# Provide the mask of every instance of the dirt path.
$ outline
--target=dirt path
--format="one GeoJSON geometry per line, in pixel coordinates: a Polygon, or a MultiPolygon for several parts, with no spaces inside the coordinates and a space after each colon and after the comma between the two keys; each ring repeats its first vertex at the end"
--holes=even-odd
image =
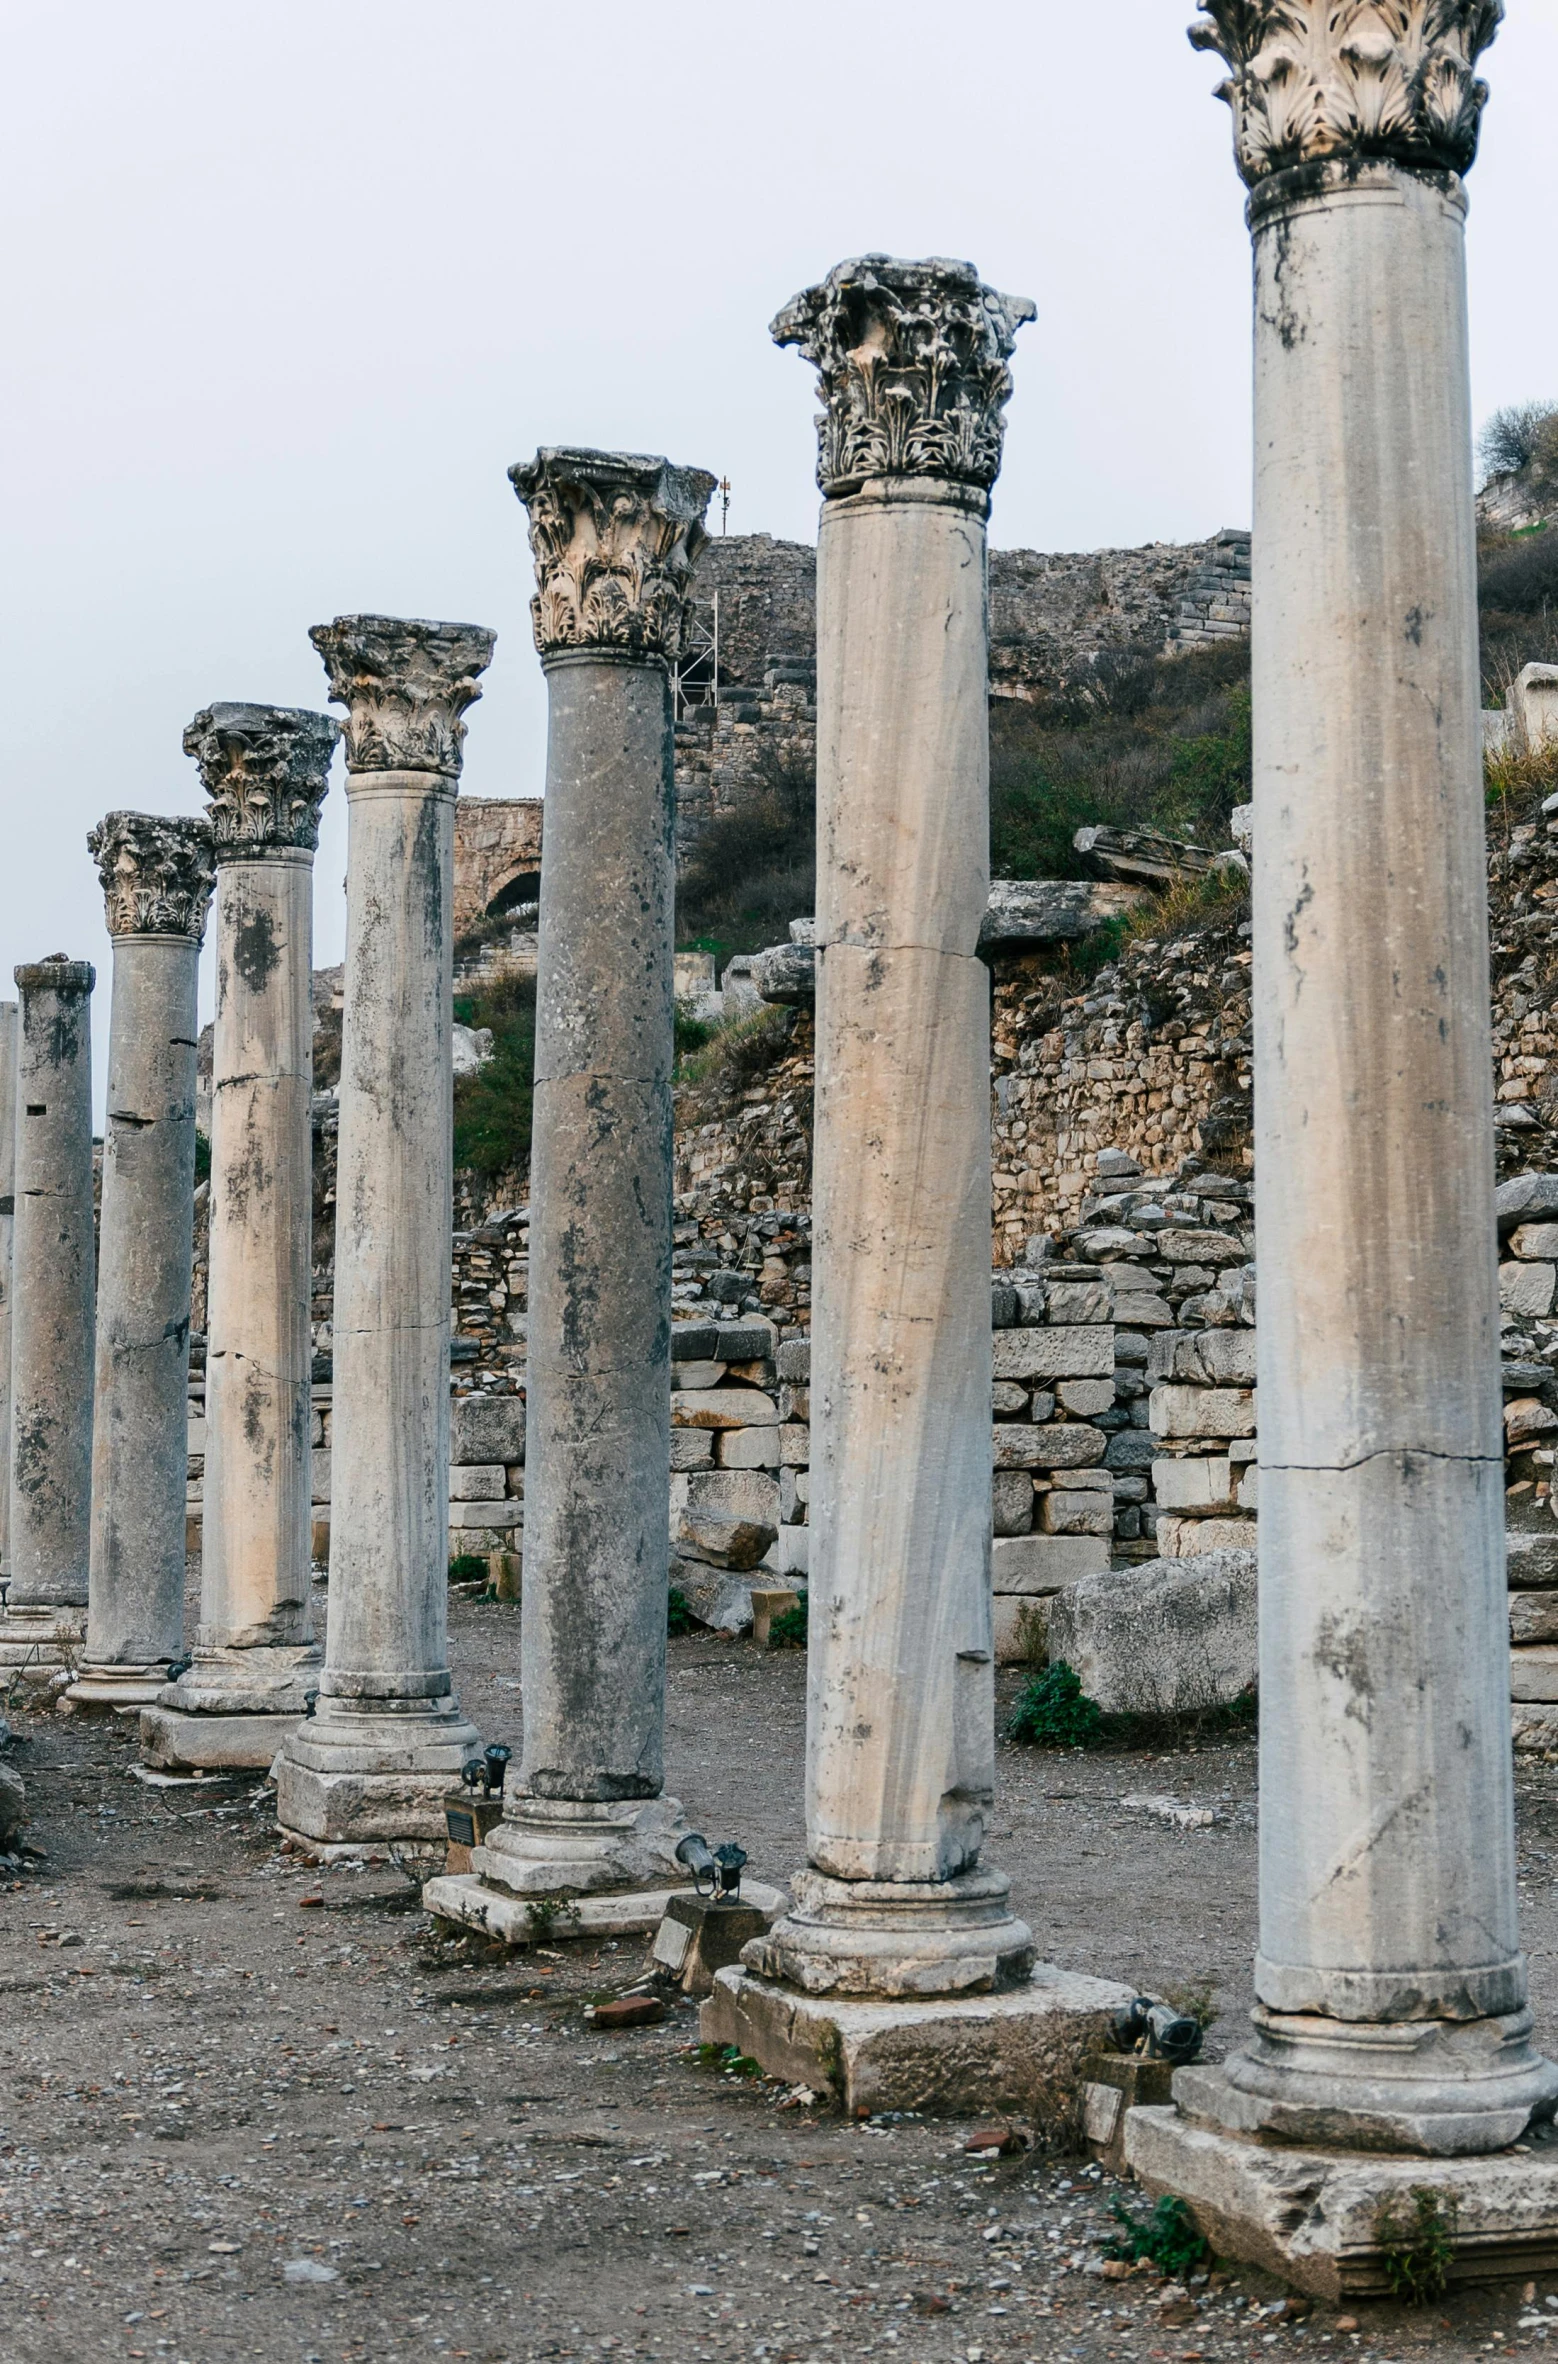
{"type": "MultiPolygon", "coordinates": [[[[122,1731],[12,1710],[44,1867],[0,1900],[0,2358],[35,2364],[73,2357],[314,2364],[600,2356],[822,2360],[847,2353],[922,2364],[1341,2353],[1459,2358],[1541,2344],[1546,2291],[1462,2298],[1429,2315],[1358,2306],[1355,2332],[1322,2307],[1300,2323],[1268,2312],[1281,2294],[1250,2276],[1198,2292],[1189,2322],[1160,2323],[1149,2284],[1102,2279],[1097,2254],[1117,2187],[1077,2163],[1027,2158],[981,2168],[960,2150],[967,2124],[843,2124],[698,2064],[694,2013],[605,2039],[584,2015],[589,1998],[630,1984],[643,1964],[638,1946],[481,1960],[439,1938],[407,1883],[386,1867],[316,1873],[280,1855],[264,1787],[167,1791],[140,1784],[122,1731]]],[[[1254,1752],[1245,1744],[1168,1757],[1044,1755],[1003,1747],[994,1852],[1051,1959],[1153,1985],[1216,1984],[1223,2013],[1211,2051],[1236,2038],[1254,1939],[1254,1752]],[[1122,1798],[1164,1794],[1217,1809],[1212,1827],[1182,1832],[1122,1798]]],[[[740,1837],[758,1874],[781,1882],[801,1859],[802,1669],[800,1659],[694,1639],[671,1646],[671,1785],[710,1837],[740,1837]]],[[[1558,1774],[1521,1775],[1522,1868],[1539,2025],[1558,2041],[1558,1774]]],[[[457,1605],[452,1655],[463,1700],[490,1738],[518,1739],[517,1626],[513,1610],[457,1605]]]]}

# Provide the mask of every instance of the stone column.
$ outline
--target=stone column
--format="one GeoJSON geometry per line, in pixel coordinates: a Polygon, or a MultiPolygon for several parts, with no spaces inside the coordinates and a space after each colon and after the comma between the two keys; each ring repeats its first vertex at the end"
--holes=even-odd
{"type": "MultiPolygon", "coordinates": [[[[989,897],[986,522],[1000,457],[1015,335],[1034,307],[983,286],[971,264],[868,257],[841,265],[782,312],[772,332],[819,368],[825,409],[819,424],[817,1043],[807,1855],[789,1915],[727,1974],[706,2010],[706,2030],[776,2065],[806,2050],[846,2101],[855,2091],[858,2002],[1003,1993],[1031,2007],[1034,1946],[1009,1906],[1007,1876],[981,1862],[994,1776],[990,1483],[991,1446],[989,976],[976,951],[989,897]]],[[[963,2059],[979,2090],[979,2039],[963,2059]]]]}
{"type": "Polygon", "coordinates": [[[330,1586],[327,1650],[316,1716],[295,1730],[277,1764],[279,1824],[318,1853],[359,1852],[365,1844],[442,1842],[444,1796],[479,1737],[460,1714],[447,1665],[452,1139],[452,881],[454,813],[467,708],[490,659],[495,635],[479,627],[352,615],[313,631],[335,701],[347,707],[348,889],[335,1267],[330,1586]]]}
{"type": "Polygon", "coordinates": [[[69,1694],[78,1706],[124,1708],[153,1703],[183,1645],[190,1305],[192,1268],[198,961],[215,874],[211,827],[206,820],[117,812],[107,816],[87,839],[103,884],[113,955],[107,1117],[101,1190],[89,1604],[84,1672],[69,1694]]]}
{"type": "Polygon", "coordinates": [[[17,1068],[10,1442],[11,1592],[0,1644],[0,1666],[55,1666],[74,1653],[84,1634],[88,1588],[94,1309],[93,1160],[90,1059],[90,996],[96,980],[93,967],[60,954],[14,971],[20,994],[17,1068]]]}
{"type": "MultiPolygon", "coordinates": [[[[1532,2049],[1515,1889],[1478,647],[1463,225],[1483,89],[1470,70],[1501,15],[1496,0],[1452,0],[1433,12],[1376,11],[1346,28],[1321,0],[1216,0],[1193,37],[1225,58],[1255,250],[1254,910],[1261,1517],[1261,1925],[1253,2035],[1220,2071],[1180,2071],[1174,2113],[1147,2112],[1131,2153],[1142,2173],[1198,2202],[1212,2160],[1233,2238],[1330,2273],[1384,2194],[1425,2177],[1421,2164],[1366,2172],[1357,2152],[1435,2153],[1434,2193],[1459,2202],[1474,2272],[1529,2271],[1520,2231],[1486,2213],[1501,2175],[1454,2173],[1456,2156],[1502,2150],[1558,2096],[1558,2073],[1532,2049]],[[1305,2210],[1272,2211],[1268,2149],[1239,2135],[1324,2146],[1343,2173],[1305,2182],[1305,2210]]],[[[1558,2170],[1532,2161],[1524,2208],[1547,2245],[1558,2222],[1558,2170]]]]}
{"type": "Polygon", "coordinates": [[[10,1427],[12,1296],[18,1034],[18,1004],[0,1001],[0,1576],[9,1577],[11,1571],[9,1525],[10,1483],[8,1440],[10,1427]]]}
{"type": "Polygon", "coordinates": [[[193,1663],[141,1717],[143,1755],[161,1765],[268,1765],[319,1677],[310,1606],[312,871],[320,810],[339,726],[323,714],[225,703],[205,710],[188,726],[183,745],[199,764],[209,803],[217,868],[214,1050],[201,1611],[193,1663]]]}
{"type": "Polygon", "coordinates": [[[532,1159],[523,1651],[524,1747],[503,1822],[475,1854],[470,1878],[433,1883],[432,1909],[496,1929],[524,1930],[528,1898],[567,1892],[603,1900],[588,1907],[588,1929],[631,1928],[658,1917],[644,1895],[687,1883],[673,1851],[685,1828],[677,1801],[662,1795],[668,1549],[674,908],[672,724],[668,667],[680,648],[688,579],[714,477],[652,456],[550,449],[510,473],[529,515],[538,586],[531,613],[550,695],[532,1159]]]}

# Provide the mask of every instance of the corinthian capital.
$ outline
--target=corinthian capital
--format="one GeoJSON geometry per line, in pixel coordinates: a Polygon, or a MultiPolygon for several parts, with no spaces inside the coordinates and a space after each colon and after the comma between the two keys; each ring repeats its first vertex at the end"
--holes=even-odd
{"type": "Polygon", "coordinates": [[[702,520],[717,479],[702,469],[674,466],[663,457],[571,449],[542,449],[533,462],[515,465],[508,473],[527,512],[538,587],[531,606],[537,648],[543,656],[565,650],[603,649],[674,661],[682,646],[688,580],[693,562],[706,539],[702,520]]]}
{"type": "Polygon", "coordinates": [[[347,707],[345,734],[348,769],[353,772],[426,771],[458,778],[466,729],[461,716],[481,695],[477,678],[490,664],[496,633],[475,625],[353,614],[312,629],[309,636],[325,665],[332,700],[347,707]]]}
{"type": "Polygon", "coordinates": [[[105,896],[108,931],[112,937],[153,934],[184,936],[198,945],[203,937],[216,870],[212,826],[205,818],[170,817],[119,811],[110,813],[89,833],[86,846],[96,861],[105,896]]]}
{"type": "Polygon", "coordinates": [[[795,297],[772,322],[771,333],[779,345],[793,345],[818,369],[825,408],[818,418],[818,482],[825,496],[847,495],[872,477],[938,477],[988,490],[999,472],[1016,330],[1036,316],[1032,301],[1000,294],[982,283],[973,264],[939,258],[913,261],[870,255],[837,265],[822,282],[795,297]]]}
{"type": "Polygon", "coordinates": [[[1503,19],[1503,0],[1200,0],[1207,18],[1189,29],[1193,45],[1218,53],[1232,70],[1218,92],[1233,109],[1238,170],[1251,187],[1275,171],[1332,158],[1380,159],[1410,168],[1466,171],[1476,155],[1480,114],[1489,92],[1472,70],[1503,19]]]}
{"type": "Polygon", "coordinates": [[[209,803],[216,860],[233,859],[279,847],[317,848],[320,807],[327,789],[329,768],[341,727],[331,718],[317,712],[226,702],[201,711],[183,732],[183,750],[197,761],[209,803]]]}

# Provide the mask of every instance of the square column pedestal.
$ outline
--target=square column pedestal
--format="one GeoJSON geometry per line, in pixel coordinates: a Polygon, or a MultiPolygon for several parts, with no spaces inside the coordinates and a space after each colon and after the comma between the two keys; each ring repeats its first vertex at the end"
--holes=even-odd
{"type": "Polygon", "coordinates": [[[836,2102],[848,2114],[901,2109],[935,2116],[1013,2111],[1058,2136],[1075,2131],[1084,2058],[1109,2044],[1113,2021],[1133,2001],[1133,1989],[1038,1963],[1019,1985],[1002,1992],[891,1998],[805,1993],[739,1966],[721,1970],[699,2015],[702,2039],[755,2056],[768,2074],[801,2083],[836,2102]]]}
{"type": "Polygon", "coordinates": [[[1262,2268],[1301,2290],[1331,2299],[1389,2293],[1384,2252],[1393,2224],[1406,2228],[1425,2192],[1438,2204],[1453,2251],[1446,2273],[1451,2286],[1558,2272],[1558,2145],[1551,2128],[1539,2128],[1504,2150],[1472,2156],[1430,2157],[1415,2153],[1308,2147],[1235,2130],[1249,2104],[1215,2068],[1177,2071],[1173,2106],[1131,2109],[1125,2123],[1125,2162],[1150,2196],[1172,2194],[1184,2200],[1215,2252],[1262,2268]]]}

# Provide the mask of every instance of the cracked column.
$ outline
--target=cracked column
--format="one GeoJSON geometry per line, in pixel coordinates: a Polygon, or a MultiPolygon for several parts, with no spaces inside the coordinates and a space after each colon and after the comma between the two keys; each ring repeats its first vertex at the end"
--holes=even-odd
{"type": "Polygon", "coordinates": [[[94,1309],[93,1155],[90,1060],[90,997],[96,980],[92,965],[59,954],[14,971],[19,990],[12,1302],[10,1469],[11,1599],[0,1632],[0,1667],[54,1667],[74,1656],[84,1635],[88,1592],[94,1309]]]}
{"type": "Polygon", "coordinates": [[[856,2105],[971,2108],[1007,2095],[1047,2112],[1076,2052],[1093,2042],[1124,1990],[1035,1968],[1030,1930],[1010,1912],[1008,1878],[980,1860],[994,1786],[994,1722],[989,1480],[991,1446],[989,977],[976,951],[988,900],[987,517],[1000,458],[1014,338],[1034,307],[983,286],[971,264],[868,257],[841,265],[781,312],[772,333],[818,367],[825,409],[819,422],[817,1060],[814,1198],[812,1549],[807,1737],[807,1857],[788,1916],[717,1981],[704,2032],[856,2105]]]}
{"type": "Polygon", "coordinates": [[[1558,2073],[1534,2051],[1516,1912],[1479,680],[1462,188],[1486,94],[1471,72],[1502,14],[1497,0],[1449,0],[1439,9],[1341,12],[1316,0],[1214,0],[1192,38],[1224,58],[1255,248],[1254,906],[1261,1504],[1261,1876],[1254,2032],[1221,2069],[1180,2071],[1173,2109],[1132,2113],[1129,2158],[1153,2189],[1178,2191],[1217,2225],[1217,2244],[1324,2291],[1380,2274],[1378,2210],[1410,2210],[1408,2186],[1426,2185],[1458,2224],[1454,2274],[1532,2272],[1558,2235],[1558,2166],[1492,2157],[1553,2108],[1558,2073]]]}
{"type": "Polygon", "coordinates": [[[10,1429],[12,1298],[18,1034],[18,1004],[0,1001],[0,1576],[9,1577],[11,1570],[9,1531],[10,1479],[8,1441],[10,1429]]]}
{"type": "Polygon", "coordinates": [[[531,610],[549,694],[532,1168],[523,1649],[524,1749],[502,1824],[473,1856],[473,1874],[430,1883],[429,1909],[505,1935],[528,1933],[531,1898],[579,1896],[571,1927],[600,1931],[654,1926],[665,1891],[688,1884],[673,1850],[686,1829],[678,1802],[662,1794],[668,1548],[674,895],[671,664],[681,645],[688,581],[714,476],[655,456],[549,449],[510,473],[528,513],[538,586],[531,610]]]}
{"type": "Polygon", "coordinates": [[[190,1311],[192,1268],[198,961],[215,874],[211,826],[205,819],[110,813],[87,838],[103,884],[113,955],[107,1117],[102,1178],[93,1442],[89,1608],[83,1673],[69,1694],[77,1706],[130,1708],[153,1703],[183,1648],[190,1311]]]}
{"type": "Polygon", "coordinates": [[[469,625],[349,615],[312,631],[335,701],[345,706],[349,837],[333,1331],[332,1507],[327,1648],[316,1715],[295,1730],[277,1762],[277,1822],[316,1854],[359,1853],[365,1845],[444,1845],[443,1797],[479,1740],[453,1695],[447,1657],[450,1318],[452,1231],[452,887],[454,814],[467,710],[491,657],[494,633],[469,625]]]}
{"type": "Polygon", "coordinates": [[[310,1608],[312,1087],[312,870],[321,807],[340,726],[322,713],[224,703],[202,711],[184,732],[184,748],[198,763],[209,803],[217,876],[206,1420],[201,1611],[193,1662],[141,1717],[142,1755],[158,1766],[266,1766],[304,1708],[320,1667],[310,1608]]]}

